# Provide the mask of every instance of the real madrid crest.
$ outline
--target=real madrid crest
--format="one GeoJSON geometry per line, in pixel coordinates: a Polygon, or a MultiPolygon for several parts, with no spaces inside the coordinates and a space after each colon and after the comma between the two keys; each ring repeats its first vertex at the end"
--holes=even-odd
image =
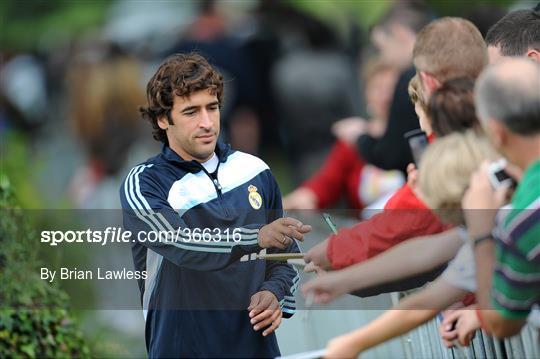
{"type": "Polygon", "coordinates": [[[250,205],[255,209],[260,209],[262,205],[263,201],[261,195],[256,191],[258,191],[257,187],[253,185],[249,185],[248,190],[249,193],[248,198],[250,205]]]}

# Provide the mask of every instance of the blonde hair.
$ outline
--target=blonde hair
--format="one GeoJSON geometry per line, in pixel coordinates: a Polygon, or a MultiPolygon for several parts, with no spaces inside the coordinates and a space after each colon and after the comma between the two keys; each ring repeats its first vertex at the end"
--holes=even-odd
{"type": "Polygon", "coordinates": [[[430,145],[422,157],[419,166],[418,186],[421,192],[421,197],[426,204],[437,213],[442,220],[454,224],[464,224],[461,208],[461,200],[468,186],[472,173],[478,169],[483,161],[496,159],[496,153],[485,136],[479,134],[472,129],[463,133],[454,133],[439,139],[430,145]]]}
{"type": "Polygon", "coordinates": [[[413,104],[419,104],[426,113],[427,108],[427,104],[422,95],[421,89],[421,85],[420,80],[418,74],[415,74],[411,79],[409,82],[408,87],[408,94],[413,104]]]}
{"type": "Polygon", "coordinates": [[[433,21],[423,28],[418,35],[413,50],[413,61],[417,71],[430,73],[441,82],[457,77],[469,77],[476,78],[488,62],[487,48],[480,32],[470,21],[455,17],[445,17],[433,21]]]}

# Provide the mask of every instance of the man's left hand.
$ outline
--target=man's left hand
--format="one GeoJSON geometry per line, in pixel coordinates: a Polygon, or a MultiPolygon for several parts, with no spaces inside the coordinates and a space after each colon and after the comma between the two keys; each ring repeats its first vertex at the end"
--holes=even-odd
{"type": "Polygon", "coordinates": [[[252,324],[255,331],[266,328],[261,335],[265,336],[269,335],[277,329],[281,323],[282,316],[282,312],[279,306],[279,303],[275,295],[271,292],[267,290],[263,290],[254,294],[251,298],[251,301],[248,309],[252,324]]]}

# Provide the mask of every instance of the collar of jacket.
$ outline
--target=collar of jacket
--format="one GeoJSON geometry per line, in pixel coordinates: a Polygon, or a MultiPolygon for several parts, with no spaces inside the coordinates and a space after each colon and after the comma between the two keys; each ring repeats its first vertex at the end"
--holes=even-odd
{"type": "MultiPolygon", "coordinates": [[[[201,164],[197,161],[194,160],[188,161],[185,160],[167,145],[163,145],[162,150],[162,156],[166,161],[173,162],[177,164],[182,168],[190,172],[199,172],[202,168],[201,164]]],[[[220,163],[222,163],[226,161],[231,151],[231,148],[229,144],[225,144],[218,140],[215,151],[219,159],[220,163]]]]}

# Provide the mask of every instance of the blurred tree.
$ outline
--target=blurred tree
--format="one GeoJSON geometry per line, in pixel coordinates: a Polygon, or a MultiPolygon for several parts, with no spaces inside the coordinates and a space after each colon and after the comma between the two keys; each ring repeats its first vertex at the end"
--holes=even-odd
{"type": "Polygon", "coordinates": [[[0,157],[1,161],[0,172],[0,176],[11,179],[12,183],[16,183],[16,188],[10,187],[10,191],[19,204],[23,208],[43,208],[44,204],[41,195],[35,185],[34,181],[35,177],[31,174],[38,172],[42,169],[41,165],[32,157],[29,142],[22,133],[14,131],[9,131],[1,133],[2,139],[2,143],[0,143],[0,157]]]}
{"type": "Polygon", "coordinates": [[[292,5],[302,10],[315,16],[321,20],[337,29],[343,35],[348,35],[351,25],[356,24],[360,25],[364,30],[368,30],[384,13],[392,3],[391,1],[365,1],[343,0],[336,1],[328,0],[289,0],[288,2],[292,5]]]}
{"type": "Polygon", "coordinates": [[[66,309],[68,305],[68,298],[65,292],[41,279],[38,275],[40,264],[35,246],[36,235],[23,211],[15,205],[10,184],[5,174],[0,174],[0,321],[0,357],[5,358],[53,358],[90,357],[90,353],[81,333],[71,315],[66,309]]]}
{"type": "Polygon", "coordinates": [[[30,1],[2,0],[0,4],[0,42],[4,48],[22,51],[36,48],[44,38],[61,40],[67,37],[79,34],[86,29],[102,24],[105,18],[106,12],[111,4],[111,0],[91,1],[64,1],[60,0],[50,1],[40,0],[30,1]]]}
{"type": "Polygon", "coordinates": [[[433,9],[436,14],[440,16],[455,16],[466,17],[473,10],[479,6],[484,5],[491,5],[498,6],[502,8],[507,8],[511,5],[517,1],[515,0],[455,0],[451,1],[443,0],[426,0],[425,2],[429,7],[433,9]]]}
{"type": "Polygon", "coordinates": [[[324,20],[343,27],[344,21],[352,17],[362,25],[366,30],[373,26],[389,7],[394,3],[400,2],[405,3],[416,3],[425,4],[438,16],[466,16],[475,8],[480,5],[494,5],[506,8],[517,1],[515,0],[454,0],[450,1],[446,0],[381,0],[368,0],[364,1],[352,0],[288,0],[291,4],[324,20]]]}

